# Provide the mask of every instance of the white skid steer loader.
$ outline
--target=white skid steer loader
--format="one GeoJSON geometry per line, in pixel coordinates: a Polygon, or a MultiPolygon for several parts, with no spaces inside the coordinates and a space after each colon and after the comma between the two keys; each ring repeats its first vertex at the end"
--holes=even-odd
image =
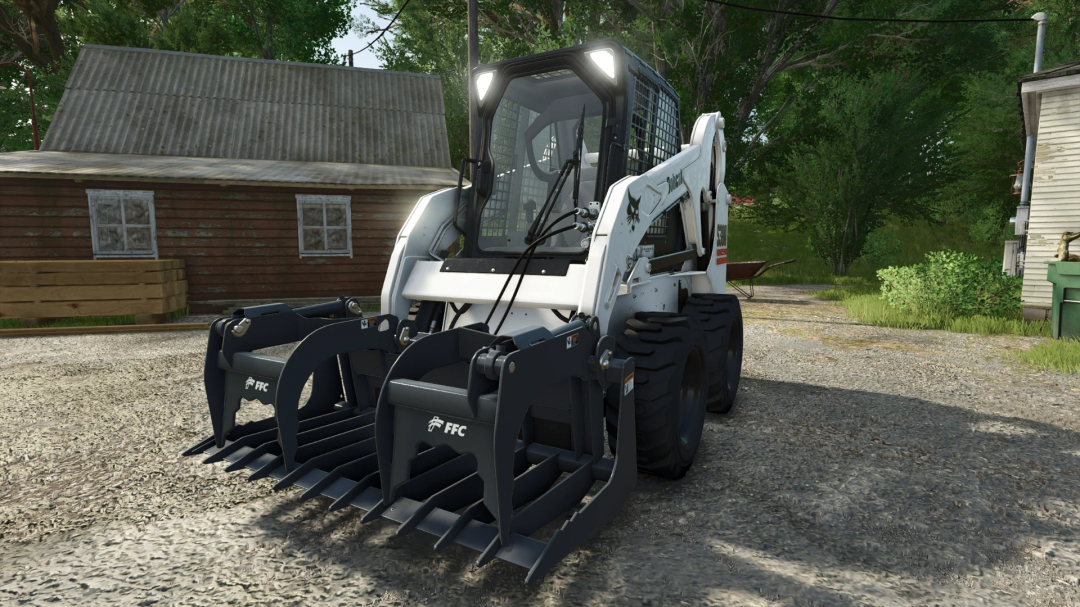
{"type": "Polygon", "coordinates": [[[461,162],[473,168],[473,183],[426,195],[415,206],[397,239],[381,295],[381,314],[366,319],[352,298],[294,310],[281,304],[243,308],[211,325],[204,379],[215,434],[187,451],[277,480],[276,488],[304,487],[302,497],[329,496],[332,510],[352,505],[366,511],[365,521],[383,517],[399,523],[398,535],[419,529],[437,537],[436,549],[455,543],[480,551],[478,566],[497,558],[528,568],[526,583],[534,582],[613,517],[629,496],[639,471],[679,479],[692,466],[707,410],[725,414],[733,405],[740,377],[743,335],[739,302],[725,292],[728,198],[724,183],[725,146],[719,113],[698,117],[688,143],[682,145],[678,99],[670,85],[618,42],[604,41],[483,66],[473,72],[483,130],[482,157],[461,162]],[[242,400],[257,400],[274,406],[274,417],[241,425],[234,424],[242,400]],[[300,342],[287,359],[257,353],[260,348],[300,342]],[[299,402],[310,378],[310,396],[299,402]]]}

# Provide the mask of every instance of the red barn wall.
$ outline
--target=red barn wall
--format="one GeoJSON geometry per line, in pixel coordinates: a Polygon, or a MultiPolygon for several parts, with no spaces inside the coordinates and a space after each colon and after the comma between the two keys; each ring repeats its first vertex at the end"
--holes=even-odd
{"type": "Polygon", "coordinates": [[[65,259],[89,259],[93,257],[87,189],[153,190],[159,258],[184,259],[190,304],[193,311],[220,311],[220,306],[198,305],[207,301],[379,295],[395,237],[418,198],[431,190],[352,190],[134,182],[0,178],[0,260],[65,259]],[[295,194],[351,195],[353,257],[299,257],[295,194]]]}

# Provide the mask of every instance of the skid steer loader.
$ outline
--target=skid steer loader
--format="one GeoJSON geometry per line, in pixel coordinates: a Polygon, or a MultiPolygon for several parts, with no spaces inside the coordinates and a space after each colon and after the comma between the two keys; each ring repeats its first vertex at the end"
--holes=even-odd
{"type": "Polygon", "coordinates": [[[460,164],[473,170],[472,182],[421,197],[397,237],[381,296],[381,314],[367,319],[353,298],[293,310],[282,304],[248,307],[212,323],[204,377],[214,435],[185,452],[229,463],[228,470],[250,469],[251,479],[274,478],[277,490],[299,485],[302,499],[323,495],[333,500],[329,508],[359,507],[365,522],[382,517],[398,523],[398,535],[417,530],[436,536],[435,549],[455,543],[479,551],[478,566],[497,558],[528,568],[526,583],[534,582],[611,519],[628,498],[639,471],[675,479],[685,475],[698,449],[706,411],[728,412],[735,398],[741,370],[743,335],[739,301],[725,293],[728,197],[724,182],[723,120],[718,113],[698,117],[687,144],[682,144],[678,98],[669,84],[618,42],[604,41],[483,66],[473,72],[483,128],[482,155],[460,164]],[[273,405],[273,417],[237,426],[235,418],[243,400],[273,405]],[[299,341],[289,358],[269,356],[258,350],[299,341]]]}

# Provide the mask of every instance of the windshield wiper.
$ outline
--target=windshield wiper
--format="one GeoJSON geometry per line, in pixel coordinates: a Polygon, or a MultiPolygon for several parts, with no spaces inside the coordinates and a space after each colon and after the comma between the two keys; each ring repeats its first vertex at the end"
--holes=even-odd
{"type": "Polygon", "coordinates": [[[544,203],[531,223],[524,240],[525,245],[531,245],[536,239],[537,234],[542,232],[555,202],[560,196],[570,170],[575,170],[574,186],[572,194],[574,209],[578,208],[580,180],[581,158],[580,152],[583,142],[584,123],[586,107],[583,105],[581,118],[577,126],[576,139],[573,156],[564,163],[555,182],[552,186],[544,203]]]}

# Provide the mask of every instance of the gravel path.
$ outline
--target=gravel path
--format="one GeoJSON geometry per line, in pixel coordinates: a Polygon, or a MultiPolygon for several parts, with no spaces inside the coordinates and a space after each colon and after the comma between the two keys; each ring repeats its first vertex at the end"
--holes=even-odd
{"type": "MultiPolygon", "coordinates": [[[[524,588],[524,570],[499,561],[477,570],[474,553],[456,546],[437,553],[423,532],[396,539],[390,522],[360,525],[358,509],[327,513],[327,499],[296,502],[296,490],[274,493],[268,480],[246,483],[243,476],[177,454],[210,431],[200,380],[205,335],[192,332],[9,339],[0,341],[0,604],[159,605],[281,604],[286,605],[703,605],[1080,605],[1080,377],[1033,371],[1003,359],[1004,351],[1032,346],[1037,339],[893,330],[853,324],[837,307],[810,298],[798,288],[764,287],[745,305],[747,350],[739,402],[730,416],[709,415],[698,461],[685,479],[674,483],[642,476],[633,499],[604,531],[557,567],[537,588],[524,588]]],[[[241,412],[255,419],[269,413],[269,407],[249,407],[241,412]]]]}

